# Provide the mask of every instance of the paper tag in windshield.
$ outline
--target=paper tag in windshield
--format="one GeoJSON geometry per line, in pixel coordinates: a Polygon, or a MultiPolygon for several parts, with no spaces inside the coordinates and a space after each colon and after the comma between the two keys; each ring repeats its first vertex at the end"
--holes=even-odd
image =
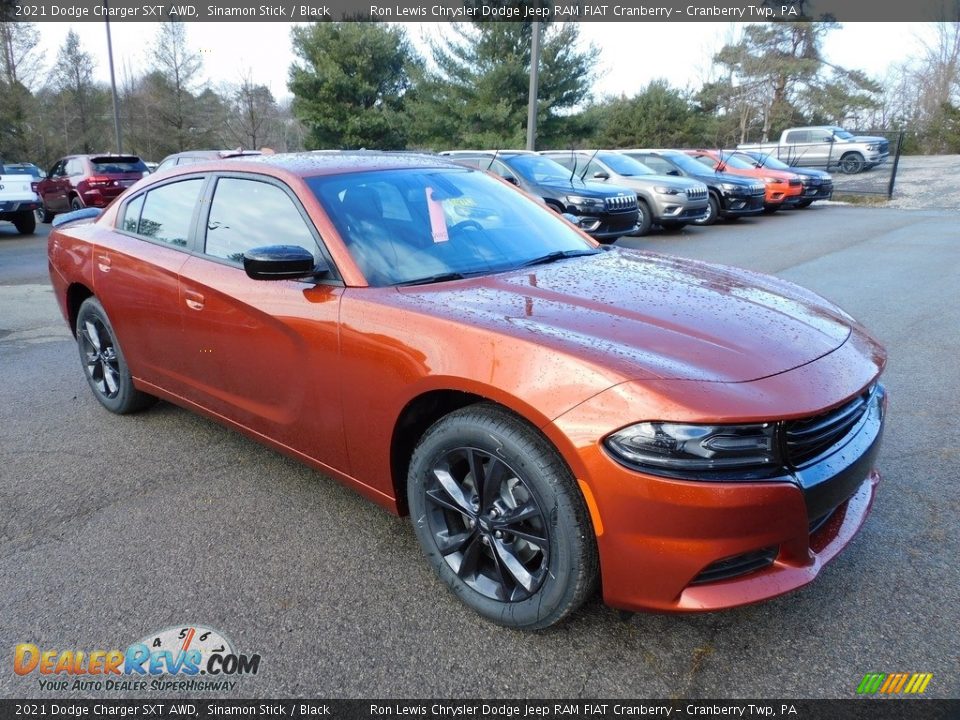
{"type": "Polygon", "coordinates": [[[445,242],[449,240],[448,230],[446,224],[444,211],[441,202],[433,197],[433,188],[427,187],[425,191],[427,200],[432,238],[435,243],[445,242]]]}

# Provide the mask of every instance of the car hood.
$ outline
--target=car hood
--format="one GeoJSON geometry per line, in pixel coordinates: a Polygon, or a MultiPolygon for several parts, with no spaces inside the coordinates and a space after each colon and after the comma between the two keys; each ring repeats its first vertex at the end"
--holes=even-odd
{"type": "Polygon", "coordinates": [[[726,171],[714,171],[712,172],[705,168],[706,172],[700,177],[707,178],[713,178],[718,182],[722,182],[745,186],[757,185],[762,183],[759,179],[748,177],[744,175],[739,175],[726,171]]]}
{"type": "Polygon", "coordinates": [[[618,185],[626,187],[633,187],[651,188],[657,186],[665,186],[685,191],[694,188],[704,186],[701,181],[693,179],[674,176],[653,174],[649,175],[625,176],[614,176],[614,182],[618,185]]]}
{"type": "Polygon", "coordinates": [[[584,181],[575,178],[572,182],[552,181],[536,184],[542,187],[551,190],[559,194],[569,194],[603,198],[629,194],[633,194],[628,188],[596,182],[584,181]]]}
{"type": "Polygon", "coordinates": [[[480,278],[398,289],[402,298],[422,311],[457,322],[483,327],[573,355],[618,374],[625,380],[655,378],[723,382],[744,382],[775,375],[812,362],[840,347],[850,334],[852,320],[840,310],[813,293],[779,279],[742,270],[629,250],[614,249],[597,254],[480,278]]]}
{"type": "Polygon", "coordinates": [[[884,143],[889,142],[887,138],[875,136],[856,136],[847,141],[849,142],[864,143],[884,143]]]}

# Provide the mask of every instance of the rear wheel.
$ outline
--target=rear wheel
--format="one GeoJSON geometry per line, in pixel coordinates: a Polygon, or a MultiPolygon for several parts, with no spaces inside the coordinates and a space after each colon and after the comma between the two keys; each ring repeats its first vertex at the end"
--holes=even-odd
{"type": "Polygon", "coordinates": [[[706,216],[697,220],[693,220],[693,224],[700,226],[707,226],[712,225],[717,221],[719,214],[719,202],[715,194],[711,192],[708,197],[708,210],[706,216]]]}
{"type": "Polygon", "coordinates": [[[85,208],[78,196],[74,196],[71,201],[71,210],[79,210],[85,208]]]}
{"type": "Polygon", "coordinates": [[[36,219],[33,211],[22,211],[17,214],[13,221],[14,224],[19,233],[25,235],[29,235],[34,233],[36,228],[36,219]]]}
{"type": "Polygon", "coordinates": [[[79,352],[87,380],[97,400],[110,411],[119,414],[125,414],[146,408],[155,402],[156,398],[140,391],[135,388],[124,356],[110,322],[101,304],[96,298],[90,297],[82,303],[78,312],[76,333],[79,352]]]}
{"type": "Polygon", "coordinates": [[[408,497],[415,533],[429,563],[440,578],[463,603],[493,622],[519,629],[539,629],[554,624],[581,605],[594,589],[598,572],[598,559],[594,533],[584,501],[570,472],[551,445],[529,425],[498,406],[483,404],[468,407],[445,416],[427,431],[414,451],[408,476],[408,497]]]}

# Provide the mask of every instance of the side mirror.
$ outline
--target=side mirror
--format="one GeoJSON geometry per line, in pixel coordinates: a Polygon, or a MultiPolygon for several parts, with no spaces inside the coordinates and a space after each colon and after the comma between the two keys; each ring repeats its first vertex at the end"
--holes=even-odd
{"type": "Polygon", "coordinates": [[[323,260],[317,262],[312,253],[299,246],[278,245],[255,248],[247,251],[243,254],[244,270],[250,279],[263,280],[300,279],[329,273],[329,268],[323,260]]]}
{"type": "Polygon", "coordinates": [[[671,169],[666,172],[667,175],[674,176],[681,176],[681,174],[678,170],[674,169],[671,169]]]}
{"type": "Polygon", "coordinates": [[[593,174],[592,178],[599,180],[609,180],[610,176],[607,172],[602,171],[598,171],[593,174]]]}

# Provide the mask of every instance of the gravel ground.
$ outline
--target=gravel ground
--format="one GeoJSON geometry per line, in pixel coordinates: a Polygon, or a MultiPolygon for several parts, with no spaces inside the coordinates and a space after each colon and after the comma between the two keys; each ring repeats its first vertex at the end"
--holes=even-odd
{"type": "MultiPolygon", "coordinates": [[[[960,155],[943,155],[939,156],[904,156],[900,158],[892,201],[881,202],[882,206],[901,209],[941,209],[960,210],[960,155]]],[[[835,195],[856,194],[864,191],[885,193],[893,166],[892,159],[883,165],[858,175],[845,175],[838,171],[832,172],[835,184],[835,195]]]]}

